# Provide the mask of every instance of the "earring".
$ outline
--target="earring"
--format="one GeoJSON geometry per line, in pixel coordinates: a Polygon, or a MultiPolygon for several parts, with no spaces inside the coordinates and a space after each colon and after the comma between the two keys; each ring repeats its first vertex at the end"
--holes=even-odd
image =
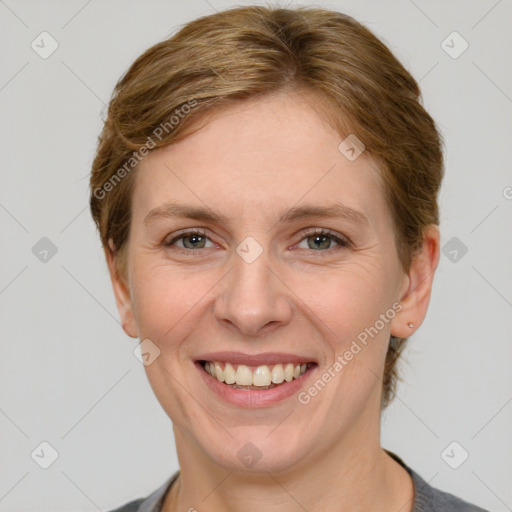
{"type": "Polygon", "coordinates": [[[413,328],[414,324],[413,326],[413,323],[409,322],[408,325],[409,328],[413,328]]]}

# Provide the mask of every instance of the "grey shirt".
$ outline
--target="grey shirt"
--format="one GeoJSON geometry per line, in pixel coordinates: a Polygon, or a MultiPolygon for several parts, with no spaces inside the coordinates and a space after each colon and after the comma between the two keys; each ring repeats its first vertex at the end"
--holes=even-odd
{"type": "MultiPolygon", "coordinates": [[[[386,449],[386,452],[405,468],[411,476],[415,491],[413,512],[488,512],[453,495],[436,489],[431,486],[415,472],[411,469],[396,455],[386,449]]],[[[110,512],[160,512],[166,493],[170,488],[179,475],[179,469],[157,489],[147,497],[134,500],[110,512]]]]}

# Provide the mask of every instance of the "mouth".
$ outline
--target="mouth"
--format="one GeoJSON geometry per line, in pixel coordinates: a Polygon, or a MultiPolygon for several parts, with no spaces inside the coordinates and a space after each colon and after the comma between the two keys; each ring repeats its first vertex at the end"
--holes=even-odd
{"type": "Polygon", "coordinates": [[[195,362],[200,365],[203,371],[218,382],[229,388],[249,391],[254,390],[259,391],[268,390],[284,386],[293,381],[299,380],[307,373],[317,366],[317,362],[294,362],[271,364],[261,364],[257,366],[252,366],[222,361],[215,361],[199,360],[195,362]]]}

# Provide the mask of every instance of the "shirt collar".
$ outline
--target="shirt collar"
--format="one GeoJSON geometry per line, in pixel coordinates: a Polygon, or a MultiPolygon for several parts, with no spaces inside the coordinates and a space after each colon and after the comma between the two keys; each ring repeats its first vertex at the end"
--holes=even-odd
{"type": "Polygon", "coordinates": [[[178,470],[169,478],[157,489],[141,502],[137,511],[138,512],[161,512],[161,508],[163,504],[165,496],[167,492],[178,477],[181,470],[178,470]]]}
{"type": "MultiPolygon", "coordinates": [[[[433,488],[421,477],[404,463],[402,459],[392,452],[385,450],[390,456],[406,469],[412,479],[414,487],[414,503],[413,512],[420,512],[425,510],[424,505],[434,503],[436,498],[433,488]]],[[[180,470],[178,470],[170,477],[158,488],[140,503],[137,512],[160,512],[167,492],[180,474],[180,470]]]]}

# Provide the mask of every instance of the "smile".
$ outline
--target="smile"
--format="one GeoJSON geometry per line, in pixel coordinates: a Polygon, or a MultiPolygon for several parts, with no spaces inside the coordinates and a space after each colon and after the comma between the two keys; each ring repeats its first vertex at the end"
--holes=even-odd
{"type": "Polygon", "coordinates": [[[303,363],[297,364],[291,363],[270,365],[260,365],[256,367],[252,367],[241,364],[232,364],[228,362],[206,361],[201,361],[201,365],[205,371],[220,382],[237,389],[271,389],[285,383],[296,379],[305,374],[306,370],[317,363],[303,363]]]}

